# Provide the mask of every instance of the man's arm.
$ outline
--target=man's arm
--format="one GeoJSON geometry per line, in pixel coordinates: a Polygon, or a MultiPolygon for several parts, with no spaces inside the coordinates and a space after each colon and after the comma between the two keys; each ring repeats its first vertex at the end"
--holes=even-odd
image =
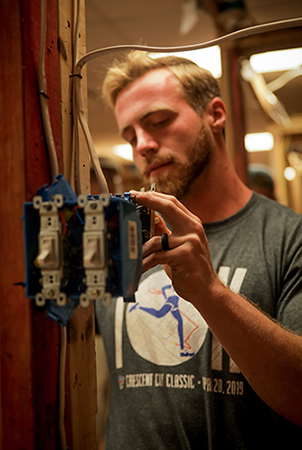
{"type": "Polygon", "coordinates": [[[163,252],[160,235],[164,232],[170,233],[163,221],[157,225],[156,236],[146,243],[143,250],[143,265],[145,271],[159,264],[163,265],[172,282],[174,288],[178,295],[190,302],[197,308],[218,340],[238,366],[257,394],[276,412],[296,424],[302,427],[302,337],[287,330],[273,320],[244,298],[234,293],[219,280],[212,266],[207,240],[200,220],[173,197],[153,192],[135,193],[137,202],[160,212],[173,231],[169,236],[170,251],[163,252]]]}

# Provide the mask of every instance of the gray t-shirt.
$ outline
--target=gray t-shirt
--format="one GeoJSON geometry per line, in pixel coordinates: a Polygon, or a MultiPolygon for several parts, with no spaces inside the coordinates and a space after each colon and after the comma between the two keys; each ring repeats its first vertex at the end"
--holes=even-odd
{"type": "MultiPolygon", "coordinates": [[[[235,450],[294,449],[302,438],[302,428],[295,426],[273,412],[255,393],[237,367],[212,334],[198,311],[188,302],[178,297],[164,271],[159,266],[143,276],[136,297],[136,303],[125,304],[121,298],[114,300],[109,308],[97,303],[96,308],[97,325],[103,337],[110,371],[112,392],[106,438],[106,449],[111,450],[150,450],[184,449],[235,450]]],[[[213,265],[221,280],[233,290],[252,300],[273,317],[295,331],[302,331],[302,285],[301,278],[302,256],[302,217],[285,207],[254,193],[248,204],[235,215],[223,221],[204,225],[210,248],[213,265]]]]}

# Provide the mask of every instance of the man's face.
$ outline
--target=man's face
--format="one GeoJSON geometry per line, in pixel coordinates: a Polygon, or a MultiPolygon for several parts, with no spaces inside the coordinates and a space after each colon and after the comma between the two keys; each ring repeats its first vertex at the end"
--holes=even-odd
{"type": "Polygon", "coordinates": [[[210,161],[214,143],[210,129],[206,121],[195,112],[185,100],[180,83],[174,75],[166,68],[150,71],[120,92],[116,102],[115,113],[119,128],[124,139],[132,145],[134,161],[148,183],[156,183],[156,189],[160,192],[174,195],[180,199],[187,194],[193,182],[203,171],[210,161]]]}

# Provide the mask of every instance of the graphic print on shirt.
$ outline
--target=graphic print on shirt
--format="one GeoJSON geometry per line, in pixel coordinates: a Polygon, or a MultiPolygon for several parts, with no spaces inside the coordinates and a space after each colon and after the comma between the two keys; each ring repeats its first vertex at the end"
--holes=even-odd
{"type": "MultiPolygon", "coordinates": [[[[126,323],[128,336],[134,350],[143,358],[155,364],[172,366],[180,364],[193,357],[201,347],[205,339],[208,327],[201,315],[192,304],[179,297],[175,292],[165,271],[161,270],[151,275],[141,283],[136,296],[136,304],[128,305],[126,313],[126,323]]],[[[116,305],[115,325],[116,363],[116,368],[123,368],[122,333],[123,301],[121,297],[116,305]]],[[[218,276],[224,284],[228,284],[235,293],[239,293],[247,271],[245,268],[237,268],[229,281],[230,268],[222,265],[218,271],[218,276]]],[[[223,350],[219,342],[213,336],[212,343],[212,370],[222,370],[222,354],[223,350]]],[[[230,357],[229,366],[229,372],[241,372],[230,357]]]]}
{"type": "Polygon", "coordinates": [[[203,344],[208,328],[207,324],[199,313],[192,304],[182,299],[176,294],[166,273],[162,270],[153,274],[142,282],[136,295],[136,304],[128,306],[126,315],[127,331],[131,344],[135,351],[143,358],[155,364],[172,366],[180,364],[186,361],[194,356],[203,344]]]}

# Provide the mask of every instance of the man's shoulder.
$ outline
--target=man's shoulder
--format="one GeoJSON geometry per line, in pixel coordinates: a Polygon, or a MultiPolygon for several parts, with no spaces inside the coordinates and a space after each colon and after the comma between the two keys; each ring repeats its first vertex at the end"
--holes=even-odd
{"type": "Polygon", "coordinates": [[[302,215],[298,213],[289,207],[278,202],[265,197],[259,194],[254,194],[256,199],[253,217],[253,222],[250,226],[257,228],[262,237],[268,245],[275,245],[279,242],[282,247],[285,245],[293,246],[295,248],[302,246],[302,235],[301,231],[302,223],[302,215]]]}

